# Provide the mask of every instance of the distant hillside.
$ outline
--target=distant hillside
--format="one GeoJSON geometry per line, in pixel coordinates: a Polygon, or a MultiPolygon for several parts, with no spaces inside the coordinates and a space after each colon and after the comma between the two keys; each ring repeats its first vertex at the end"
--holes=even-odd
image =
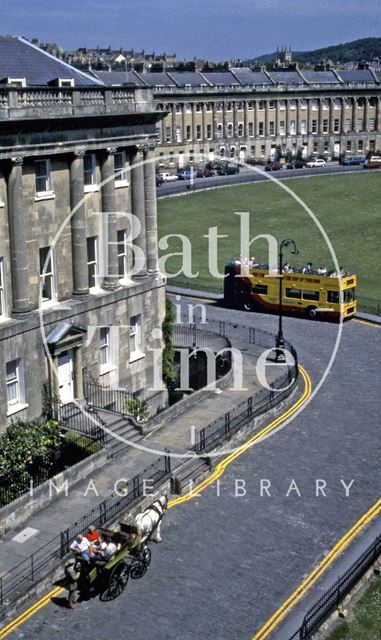
{"type": "MultiPolygon", "coordinates": [[[[365,60],[371,60],[374,58],[381,58],[381,38],[365,38],[342,44],[334,45],[327,47],[310,51],[292,52],[293,60],[303,63],[308,63],[315,64],[327,59],[329,59],[336,63],[339,62],[359,62],[365,60]]],[[[266,63],[276,59],[278,53],[274,53],[262,55],[255,59],[245,61],[246,63],[251,64],[256,61],[266,63]]]]}

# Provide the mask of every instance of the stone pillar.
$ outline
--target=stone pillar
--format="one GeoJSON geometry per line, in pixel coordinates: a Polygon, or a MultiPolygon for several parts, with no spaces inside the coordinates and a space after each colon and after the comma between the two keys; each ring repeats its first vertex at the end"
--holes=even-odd
{"type": "Polygon", "coordinates": [[[217,137],[217,117],[218,119],[217,112],[217,108],[216,103],[213,103],[212,108],[212,138],[214,143],[216,143],[217,137]]]}
{"type": "Polygon", "coordinates": [[[353,127],[352,125],[353,132],[357,132],[358,131],[357,126],[357,98],[355,97],[353,97],[352,114],[352,119],[353,127]]]}
{"type": "Polygon", "coordinates": [[[81,347],[75,347],[74,350],[74,367],[75,375],[74,379],[75,385],[74,394],[75,398],[79,399],[83,399],[83,382],[82,359],[82,351],[81,347]]]}
{"type": "Polygon", "coordinates": [[[191,109],[192,113],[191,112],[192,118],[192,136],[191,136],[193,144],[196,140],[196,107],[195,103],[192,103],[191,109]]]}
{"type": "Polygon", "coordinates": [[[318,102],[318,131],[319,135],[323,135],[323,129],[324,111],[323,107],[324,105],[324,99],[319,97],[318,102]]]}
{"type": "Polygon", "coordinates": [[[205,143],[207,140],[207,135],[206,116],[206,103],[202,103],[202,141],[205,143]]]}
{"type": "Polygon", "coordinates": [[[307,100],[307,127],[306,129],[308,137],[312,132],[312,119],[311,115],[312,111],[311,110],[311,100],[309,97],[307,100]]]}
{"type": "Polygon", "coordinates": [[[146,232],[145,209],[144,171],[142,150],[138,148],[136,153],[131,162],[131,203],[132,213],[137,220],[140,227],[139,235],[136,229],[132,229],[132,234],[135,239],[133,241],[134,245],[139,248],[145,258],[139,261],[139,255],[135,255],[134,273],[135,277],[144,277],[147,272],[147,263],[146,232]]]}
{"type": "Polygon", "coordinates": [[[369,105],[370,105],[368,96],[367,98],[366,96],[364,99],[364,130],[367,132],[369,132],[369,105]]]}
{"type": "Polygon", "coordinates": [[[256,99],[254,102],[254,135],[255,139],[257,139],[259,132],[259,109],[258,102],[256,99]]]}
{"type": "Polygon", "coordinates": [[[182,142],[186,141],[186,107],[185,103],[183,103],[181,108],[182,108],[181,118],[182,124],[182,129],[181,136],[182,142]]]}
{"type": "Polygon", "coordinates": [[[104,223],[104,234],[105,240],[103,249],[104,251],[104,269],[103,288],[109,290],[113,290],[117,288],[119,279],[118,268],[117,226],[116,213],[115,182],[115,168],[114,155],[117,151],[116,147],[109,147],[104,153],[101,159],[102,207],[102,223],[104,223]]]}
{"type": "Polygon", "coordinates": [[[267,98],[265,101],[265,117],[264,132],[266,139],[269,135],[269,101],[267,98]]]}
{"type": "Polygon", "coordinates": [[[379,132],[381,129],[381,97],[379,97],[377,98],[376,109],[376,116],[375,120],[376,128],[376,132],[379,132]]]}
{"type": "Polygon", "coordinates": [[[248,142],[248,101],[246,100],[243,101],[244,111],[244,130],[243,135],[246,145],[248,142]]]}
{"type": "Polygon", "coordinates": [[[287,99],[285,101],[286,110],[285,108],[285,128],[286,136],[288,137],[290,134],[290,101],[291,100],[287,99]]]}
{"type": "Polygon", "coordinates": [[[235,142],[238,142],[238,107],[237,103],[233,101],[232,104],[233,124],[233,137],[235,142]]]}
{"type": "Polygon", "coordinates": [[[149,273],[153,274],[158,272],[158,248],[157,225],[157,210],[156,189],[155,166],[155,149],[154,145],[146,145],[144,148],[145,153],[144,176],[145,209],[146,231],[147,261],[147,269],[149,273]]]}
{"type": "Polygon", "coordinates": [[[70,163],[70,201],[71,211],[75,210],[71,218],[72,263],[73,279],[73,296],[80,296],[87,295],[89,291],[87,256],[86,225],[86,219],[84,195],[84,184],[83,161],[85,151],[76,151],[70,163]]]}
{"type": "Polygon", "coordinates": [[[342,134],[346,134],[346,98],[342,97],[341,100],[341,118],[340,129],[342,134]]]}
{"type": "Polygon", "coordinates": [[[29,277],[26,238],[26,232],[28,221],[25,220],[25,209],[23,199],[22,176],[22,171],[23,157],[11,157],[12,165],[8,180],[8,213],[9,235],[10,258],[12,287],[12,315],[17,316],[31,311],[29,295],[29,277]]]}
{"type": "Polygon", "coordinates": [[[176,132],[176,106],[174,103],[172,106],[172,142],[173,144],[176,143],[177,139],[176,132]]]}
{"type": "Polygon", "coordinates": [[[334,134],[334,122],[335,112],[334,108],[335,104],[335,98],[330,98],[329,101],[329,124],[328,129],[330,134],[334,134]]]}
{"type": "Polygon", "coordinates": [[[225,140],[227,136],[227,108],[225,100],[223,103],[223,108],[222,135],[222,139],[224,139],[225,140]]]}

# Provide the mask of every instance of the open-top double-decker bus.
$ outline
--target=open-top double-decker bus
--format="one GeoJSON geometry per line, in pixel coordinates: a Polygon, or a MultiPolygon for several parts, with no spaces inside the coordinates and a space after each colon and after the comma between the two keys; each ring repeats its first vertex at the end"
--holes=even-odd
{"type": "MultiPolygon", "coordinates": [[[[338,273],[321,268],[314,270],[310,264],[303,268],[283,265],[282,274],[282,313],[289,315],[296,315],[312,319],[339,320],[342,313],[344,319],[348,319],[356,314],[356,275],[342,270],[338,273]],[[340,284],[339,279],[341,279],[342,296],[340,300],[340,284]]],[[[260,265],[248,260],[237,259],[230,260],[225,269],[224,294],[224,303],[228,306],[253,311],[275,313],[279,311],[280,274],[277,270],[269,270],[268,265],[260,265]]]]}

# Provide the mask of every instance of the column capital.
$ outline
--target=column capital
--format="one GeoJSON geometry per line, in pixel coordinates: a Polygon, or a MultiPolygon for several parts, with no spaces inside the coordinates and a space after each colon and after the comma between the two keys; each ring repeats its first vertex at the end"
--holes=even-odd
{"type": "Polygon", "coordinates": [[[136,145],[136,147],[137,151],[141,151],[145,153],[155,150],[156,146],[157,146],[156,143],[142,143],[144,144],[136,145]]]}
{"type": "Polygon", "coordinates": [[[22,156],[14,156],[10,158],[12,159],[11,160],[12,164],[17,165],[22,165],[24,160],[24,157],[22,156]]]}
{"type": "Polygon", "coordinates": [[[86,152],[86,150],[84,149],[77,149],[73,151],[75,157],[79,158],[83,158],[85,156],[86,152]]]}
{"type": "Polygon", "coordinates": [[[107,153],[110,155],[113,155],[118,152],[117,151],[118,148],[114,146],[110,146],[106,148],[107,153]]]}

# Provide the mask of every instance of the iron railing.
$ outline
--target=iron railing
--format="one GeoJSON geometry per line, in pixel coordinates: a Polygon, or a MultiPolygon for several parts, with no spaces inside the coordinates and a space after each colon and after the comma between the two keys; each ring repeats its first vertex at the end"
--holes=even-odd
{"type": "Polygon", "coordinates": [[[381,315],[381,300],[379,300],[364,296],[357,296],[357,307],[359,311],[375,315],[381,315]]]}
{"type": "Polygon", "coordinates": [[[85,368],[83,378],[84,396],[89,406],[95,410],[95,408],[109,410],[127,417],[138,417],[139,421],[143,423],[156,415],[163,407],[164,399],[163,390],[158,391],[146,398],[141,400],[144,411],[144,415],[140,416],[133,415],[129,410],[129,405],[134,408],[134,401],[140,399],[137,395],[130,392],[127,389],[107,387],[102,385],[96,381],[89,371],[85,368]]]}
{"type": "Polygon", "coordinates": [[[104,525],[126,509],[131,506],[134,501],[144,495],[145,480],[149,485],[149,491],[155,490],[164,479],[170,476],[171,464],[169,450],[166,455],[159,458],[141,472],[134,476],[128,484],[124,495],[112,494],[83,516],[35,552],[25,559],[10,571],[0,578],[0,605],[8,604],[12,600],[23,594],[33,584],[44,577],[52,569],[58,566],[60,561],[66,554],[72,541],[77,533],[84,533],[91,523],[98,527],[104,525]]]}
{"type": "Polygon", "coordinates": [[[307,640],[321,625],[330,614],[337,607],[365,573],[375,562],[381,553],[381,534],[351,566],[319,600],[315,604],[307,613],[304,618],[301,626],[293,635],[289,640],[307,640]]]}
{"type": "Polygon", "coordinates": [[[73,402],[65,404],[56,400],[54,404],[54,415],[59,421],[62,428],[68,431],[73,431],[100,443],[103,447],[105,443],[105,433],[103,427],[107,424],[100,417],[96,411],[95,407],[90,405],[84,408],[73,402]]]}

